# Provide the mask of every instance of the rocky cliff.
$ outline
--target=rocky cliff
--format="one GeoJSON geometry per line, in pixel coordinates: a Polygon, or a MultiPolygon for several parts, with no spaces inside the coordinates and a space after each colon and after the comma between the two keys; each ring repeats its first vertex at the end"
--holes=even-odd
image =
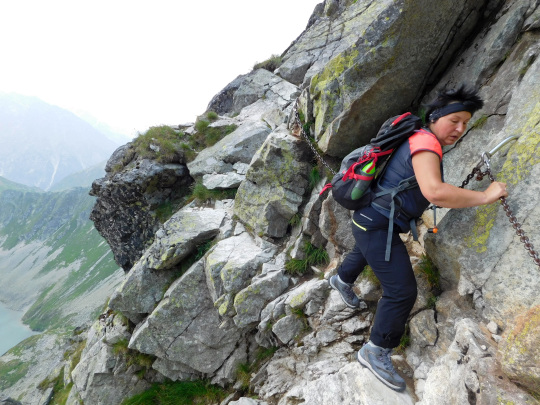
{"type": "MultiPolygon", "coordinates": [[[[237,189],[235,199],[194,201],[181,207],[162,225],[148,224],[147,216],[137,214],[149,203],[142,198],[123,199],[125,186],[151,183],[141,167],[153,165],[152,158],[141,158],[98,180],[92,192],[98,199],[93,216],[114,252],[128,252],[131,259],[119,262],[128,273],[109,301],[109,306],[89,332],[80,361],[65,380],[73,384],[67,403],[116,404],[158,382],[206,379],[232,392],[222,404],[454,404],[539,403],[540,394],[540,359],[537,342],[540,337],[540,299],[536,291],[540,281],[540,268],[528,253],[500,204],[438,213],[440,232],[415,243],[406,234],[420,290],[401,350],[393,359],[409,383],[405,393],[390,391],[355,361],[355,354],[367,337],[381,288],[367,273],[355,285],[365,304],[358,310],[347,309],[327,281],[352,245],[349,213],[327,196],[318,196],[329,172],[317,163],[306,141],[298,135],[292,110],[297,99],[304,126],[332,166],[351,149],[367,142],[387,116],[418,108],[421,102],[439,88],[464,82],[478,86],[486,103],[459,144],[445,150],[445,180],[459,186],[485,153],[509,136],[517,136],[490,159],[494,177],[509,184],[508,203],[526,235],[540,248],[538,195],[540,167],[540,0],[443,0],[435,3],[425,0],[326,0],[317,6],[304,33],[283,53],[281,65],[272,71],[259,69],[236,79],[213,99],[208,108],[220,114],[210,127],[235,126],[236,130],[201,152],[186,165],[190,176],[210,190],[237,189]],[[140,244],[130,249],[133,229],[156,230],[136,234],[140,244]],[[238,368],[249,364],[248,381],[239,381],[238,368]],[[272,349],[271,356],[260,362],[260,348],[272,349]],[[145,362],[129,361],[134,352],[145,356],[145,362]],[[127,350],[114,350],[123,341],[127,350]]],[[[172,180],[165,185],[154,181],[153,195],[169,199],[172,180]]],[[[200,137],[200,125],[182,129],[182,136],[200,137]]],[[[488,177],[468,184],[473,189],[486,188],[488,177]]]]}

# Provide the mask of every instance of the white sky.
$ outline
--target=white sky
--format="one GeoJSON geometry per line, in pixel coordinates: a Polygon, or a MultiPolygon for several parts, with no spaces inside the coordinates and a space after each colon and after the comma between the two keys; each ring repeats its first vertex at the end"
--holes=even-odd
{"type": "Polygon", "coordinates": [[[248,73],[256,62],[264,61],[274,54],[280,54],[302,33],[315,6],[324,0],[276,0],[268,1],[246,0],[93,0],[0,0],[0,91],[35,96],[47,102],[70,110],[87,112],[120,132],[133,136],[153,125],[193,122],[197,115],[204,112],[211,98],[238,75],[248,73]]]}

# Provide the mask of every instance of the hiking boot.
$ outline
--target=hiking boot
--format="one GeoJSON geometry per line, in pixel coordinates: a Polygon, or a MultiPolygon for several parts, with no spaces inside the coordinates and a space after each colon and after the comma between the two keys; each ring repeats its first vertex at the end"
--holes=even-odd
{"type": "Polygon", "coordinates": [[[404,391],[406,387],[406,384],[404,380],[396,371],[393,366],[390,356],[392,349],[386,349],[375,345],[370,341],[359,350],[357,354],[358,361],[364,366],[370,369],[377,378],[389,387],[397,391],[404,391]]]}
{"type": "Polygon", "coordinates": [[[335,275],[329,278],[329,283],[331,287],[339,292],[342,299],[347,306],[351,308],[358,308],[360,305],[360,301],[352,289],[352,284],[345,283],[340,279],[338,275],[335,275]]]}

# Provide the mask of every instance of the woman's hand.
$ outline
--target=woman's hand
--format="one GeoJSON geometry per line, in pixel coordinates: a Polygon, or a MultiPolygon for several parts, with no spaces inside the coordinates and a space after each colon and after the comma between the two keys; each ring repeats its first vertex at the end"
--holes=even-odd
{"type": "Polygon", "coordinates": [[[423,195],[432,204],[447,208],[461,208],[477,206],[493,203],[501,197],[508,195],[505,183],[495,182],[490,185],[485,191],[475,191],[457,187],[442,181],[440,169],[440,163],[438,155],[429,151],[421,151],[414,154],[412,158],[412,164],[418,184],[423,195]]]}
{"type": "Polygon", "coordinates": [[[507,193],[506,183],[498,182],[493,182],[484,192],[486,199],[486,204],[489,204],[499,200],[500,197],[508,197],[508,191],[507,193]]]}

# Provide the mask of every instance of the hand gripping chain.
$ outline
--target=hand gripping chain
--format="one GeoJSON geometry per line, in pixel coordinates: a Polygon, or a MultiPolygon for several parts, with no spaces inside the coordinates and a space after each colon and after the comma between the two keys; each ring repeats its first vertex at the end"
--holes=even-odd
{"type": "MultiPolygon", "coordinates": [[[[484,176],[488,176],[491,182],[496,181],[491,171],[490,162],[490,157],[498,150],[507,143],[518,138],[517,136],[512,136],[505,139],[489,152],[485,152],[482,156],[481,162],[473,169],[472,173],[468,175],[466,179],[460,187],[461,188],[468,184],[471,179],[476,176],[476,180],[482,180],[484,176]],[[483,172],[479,169],[484,165],[486,166],[486,170],[483,172]]],[[[540,258],[538,252],[534,250],[534,246],[526,235],[522,228],[522,226],[517,220],[509,206],[505,197],[500,197],[499,199],[512,226],[516,231],[516,232],[528,253],[533,259],[536,265],[540,267],[540,258]]]]}

